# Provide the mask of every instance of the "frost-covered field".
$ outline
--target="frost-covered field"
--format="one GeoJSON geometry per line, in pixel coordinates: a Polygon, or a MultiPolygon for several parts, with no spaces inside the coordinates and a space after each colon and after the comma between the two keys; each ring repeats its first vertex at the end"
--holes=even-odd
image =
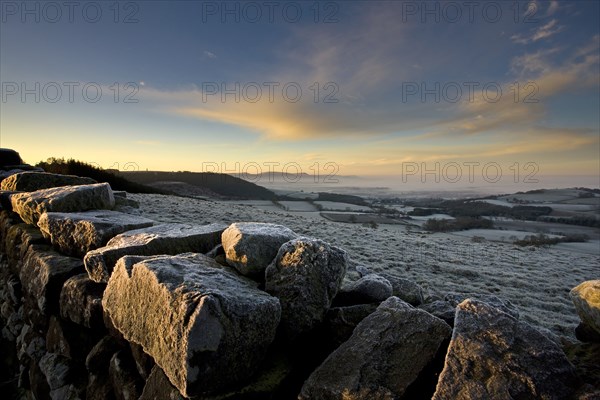
{"type": "Polygon", "coordinates": [[[327,201],[315,201],[315,204],[322,206],[323,210],[334,211],[373,211],[370,207],[351,204],[339,202],[327,201]]]}
{"type": "Polygon", "coordinates": [[[426,234],[415,228],[400,226],[381,225],[376,229],[354,224],[337,223],[323,219],[317,213],[292,213],[275,209],[266,210],[247,205],[239,205],[228,202],[218,202],[159,195],[138,195],[130,194],[131,198],[139,202],[142,215],[160,222],[185,222],[201,224],[216,222],[258,221],[282,224],[301,234],[320,238],[345,249],[352,259],[376,271],[385,271],[414,280],[426,288],[430,294],[443,295],[448,292],[493,294],[511,301],[518,307],[524,320],[549,329],[557,334],[571,337],[579,319],[568,296],[569,290],[583,281],[600,278],[600,255],[575,252],[558,248],[522,248],[506,243],[486,241],[477,244],[466,238],[445,234],[426,234]]]}

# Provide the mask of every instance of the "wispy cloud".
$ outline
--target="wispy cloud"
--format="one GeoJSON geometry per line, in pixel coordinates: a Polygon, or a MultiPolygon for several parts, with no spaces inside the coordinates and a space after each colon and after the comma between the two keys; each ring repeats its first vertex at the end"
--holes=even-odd
{"type": "Polygon", "coordinates": [[[532,53],[528,53],[515,57],[511,62],[511,69],[513,73],[522,76],[529,74],[547,73],[553,69],[553,66],[551,62],[551,57],[559,53],[562,50],[559,48],[549,48],[532,53]]]}
{"type": "Polygon", "coordinates": [[[489,136],[485,142],[458,139],[448,142],[433,143],[427,140],[419,141],[412,143],[400,138],[367,144],[361,152],[351,155],[356,163],[365,166],[398,166],[406,162],[486,162],[490,161],[503,162],[510,164],[518,160],[523,162],[547,160],[549,158],[560,158],[564,160],[568,152],[576,152],[600,146],[600,139],[592,130],[582,129],[554,128],[535,126],[530,128],[520,129],[510,132],[505,132],[501,135],[489,136]]]}
{"type": "Polygon", "coordinates": [[[205,50],[203,53],[203,56],[206,58],[211,59],[215,59],[218,57],[215,54],[209,51],[205,50]]]}
{"type": "Polygon", "coordinates": [[[521,35],[517,34],[511,36],[511,40],[516,43],[523,44],[527,44],[548,38],[564,30],[564,26],[558,24],[558,19],[553,19],[537,29],[535,29],[526,36],[521,35]]]}
{"type": "Polygon", "coordinates": [[[474,101],[460,104],[455,116],[441,124],[446,130],[472,134],[502,129],[534,125],[543,118],[546,112],[545,104],[553,97],[565,92],[599,87],[600,81],[597,72],[600,60],[597,43],[599,39],[596,35],[591,41],[595,46],[585,45],[566,55],[558,49],[551,49],[517,57],[512,62],[513,69],[519,72],[513,82],[508,82],[501,86],[503,95],[496,102],[488,99],[495,94],[491,92],[486,100],[484,91],[478,92],[474,101]],[[554,59],[561,59],[562,63],[557,63],[554,59]]]}
{"type": "Polygon", "coordinates": [[[557,33],[561,32],[564,28],[564,26],[558,25],[558,22],[555,18],[543,26],[536,31],[532,38],[533,41],[537,41],[541,39],[547,38],[557,33]]]}
{"type": "Polygon", "coordinates": [[[361,17],[353,25],[333,26],[327,24],[306,29],[299,27],[294,30],[288,46],[302,50],[288,53],[289,65],[298,65],[288,71],[294,76],[318,82],[334,81],[347,92],[359,96],[367,96],[374,92],[379,92],[382,86],[409,76],[414,76],[414,70],[420,66],[415,62],[406,64],[406,68],[399,68],[394,55],[404,54],[405,61],[412,58],[405,53],[410,26],[398,22],[398,17],[402,15],[401,2],[391,2],[382,7],[359,8],[361,17]]]}
{"type": "MultiPolygon", "coordinates": [[[[308,81],[299,81],[304,91],[302,99],[295,103],[283,100],[279,86],[276,101],[270,103],[264,87],[262,98],[258,102],[237,101],[231,96],[224,101],[219,94],[208,96],[200,88],[194,87],[167,92],[154,89],[147,86],[140,90],[140,96],[164,112],[174,115],[231,125],[253,132],[257,139],[263,138],[281,140],[314,140],[343,137],[347,140],[381,137],[387,135],[408,136],[415,135],[415,131],[426,132],[427,138],[461,137],[479,135],[499,135],[506,138],[506,132],[543,130],[542,122],[547,116],[547,105],[549,99],[564,92],[597,87],[598,81],[597,70],[599,61],[598,50],[599,36],[595,36],[589,43],[575,49],[557,47],[515,57],[511,62],[512,74],[501,86],[502,96],[497,102],[484,98],[480,86],[473,101],[464,101],[454,104],[445,102],[408,104],[400,102],[396,92],[390,98],[382,98],[377,104],[367,101],[358,108],[355,103],[364,101],[359,98],[352,101],[329,104],[314,101],[313,92],[307,88],[311,85],[312,72],[308,81]],[[526,95],[539,102],[528,103],[524,102],[526,95]],[[515,90],[519,90],[519,96],[515,101],[515,90]],[[519,83],[519,89],[513,86],[515,81],[519,83]]],[[[313,73],[336,77],[332,65],[320,70],[314,66],[313,73]]],[[[386,67],[379,69],[390,83],[394,81],[386,67]]],[[[362,89],[371,90],[382,87],[369,88],[370,82],[362,89]]],[[[351,70],[350,77],[357,71],[351,70]]]]}

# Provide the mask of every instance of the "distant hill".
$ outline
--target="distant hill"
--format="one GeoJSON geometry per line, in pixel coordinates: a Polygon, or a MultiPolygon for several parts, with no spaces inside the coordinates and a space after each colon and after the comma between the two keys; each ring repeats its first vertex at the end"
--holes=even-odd
{"type": "Polygon", "coordinates": [[[257,174],[249,173],[235,173],[230,175],[238,178],[250,181],[269,180],[281,180],[296,181],[300,179],[306,178],[310,178],[313,176],[303,172],[301,173],[289,173],[281,171],[272,171],[270,172],[262,172],[257,174]]]}
{"type": "MultiPolygon", "coordinates": [[[[139,184],[167,187],[171,190],[175,191],[178,185],[176,184],[165,186],[165,183],[183,183],[201,188],[201,193],[209,193],[213,192],[225,198],[244,199],[274,200],[278,198],[276,194],[266,188],[230,175],[214,173],[178,172],[142,171],[125,171],[118,174],[128,179],[139,184]]],[[[186,186],[185,191],[189,192],[190,188],[186,186]]],[[[184,188],[184,184],[179,186],[184,188]]]]}
{"type": "Polygon", "coordinates": [[[138,183],[130,181],[124,177],[116,175],[116,174],[81,161],[71,159],[67,160],[63,158],[50,158],[43,162],[39,162],[36,166],[42,168],[46,172],[69,175],[73,175],[92,178],[98,182],[108,182],[113,190],[117,190],[126,191],[132,193],[147,193],[170,194],[170,192],[151,187],[138,183]]]}

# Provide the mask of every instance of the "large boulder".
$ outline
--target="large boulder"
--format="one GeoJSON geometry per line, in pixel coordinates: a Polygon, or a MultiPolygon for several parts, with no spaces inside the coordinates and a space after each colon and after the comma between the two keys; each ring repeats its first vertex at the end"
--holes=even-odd
{"type": "Polygon", "coordinates": [[[111,238],[123,232],[152,226],[154,221],[143,217],[109,210],[95,210],[76,213],[69,213],[49,212],[42,214],[38,222],[38,226],[45,238],[49,239],[53,245],[66,255],[72,255],[82,257],[89,251],[104,246],[111,238]]]}
{"type": "Polygon", "coordinates": [[[45,315],[53,314],[58,312],[59,298],[64,282],[71,277],[84,272],[82,260],[75,258],[61,255],[52,250],[49,250],[32,245],[26,254],[20,273],[20,278],[23,285],[23,290],[27,295],[28,298],[35,302],[39,310],[45,315]]]}
{"type": "Polygon", "coordinates": [[[221,266],[205,255],[188,253],[176,256],[163,255],[151,257],[127,256],[119,260],[104,292],[103,307],[113,324],[127,340],[142,346],[145,352],[153,357],[172,383],[185,396],[222,390],[250,378],[259,365],[274,337],[280,318],[281,308],[277,299],[258,289],[253,281],[240,276],[231,268],[221,266]]]}
{"type": "Polygon", "coordinates": [[[222,244],[225,251],[227,263],[235,268],[242,274],[248,276],[259,276],[263,275],[266,268],[276,256],[281,245],[299,236],[285,226],[267,223],[247,222],[231,224],[222,234],[222,244]]]}
{"type": "Polygon", "coordinates": [[[61,187],[39,190],[34,192],[24,193],[18,193],[11,195],[11,202],[13,211],[17,213],[25,223],[36,225],[39,219],[44,212],[77,212],[98,209],[112,209],[115,204],[113,193],[108,183],[101,183],[97,184],[61,187]]]}
{"type": "Polygon", "coordinates": [[[266,270],[265,276],[266,280],[265,287],[266,291],[279,298],[282,309],[282,326],[290,340],[310,331],[322,321],[340,287],[342,281],[347,268],[348,258],[345,251],[317,239],[307,238],[299,238],[288,242],[281,246],[276,257],[266,270]]]}
{"type": "Polygon", "coordinates": [[[570,291],[570,296],[581,319],[582,323],[588,327],[593,329],[596,333],[600,334],[600,280],[590,280],[582,283],[570,291]]]}
{"type": "Polygon", "coordinates": [[[91,178],[42,172],[21,172],[12,175],[4,179],[1,183],[0,187],[2,190],[30,192],[45,189],[64,186],[73,186],[94,184],[98,182],[91,178]]]}
{"type": "Polygon", "coordinates": [[[433,360],[443,344],[451,336],[451,329],[445,322],[421,310],[415,308],[396,297],[391,297],[379,305],[377,310],[362,320],[355,329],[351,337],[329,356],[311,375],[302,388],[299,400],[318,399],[324,400],[333,399],[353,399],[358,400],[381,399],[401,399],[408,387],[418,378],[421,371],[433,360]]]}
{"type": "Polygon", "coordinates": [[[570,398],[577,383],[574,369],[559,346],[532,326],[517,319],[500,308],[477,300],[467,299],[458,305],[456,314],[454,330],[445,362],[433,399],[483,399],[561,399],[570,398]]]}
{"type": "Polygon", "coordinates": [[[127,231],[112,238],[104,247],[88,252],[84,259],[86,269],[91,279],[97,282],[107,282],[116,263],[120,258],[126,255],[136,255],[147,256],[163,254],[172,255],[189,252],[202,253],[208,252],[220,243],[221,234],[225,229],[227,225],[220,224],[198,225],[172,223],[174,224],[164,224],[137,230],[127,231]]]}

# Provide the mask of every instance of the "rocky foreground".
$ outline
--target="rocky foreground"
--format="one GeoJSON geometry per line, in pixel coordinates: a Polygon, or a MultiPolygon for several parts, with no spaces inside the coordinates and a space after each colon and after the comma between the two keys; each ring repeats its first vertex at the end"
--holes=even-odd
{"type": "Polygon", "coordinates": [[[578,341],[562,339],[524,320],[512,302],[489,294],[428,296],[415,281],[367,268],[327,238],[308,237],[280,224],[256,222],[225,224],[158,223],[133,211],[138,205],[123,192],[113,192],[108,184],[34,171],[12,174],[2,181],[0,224],[0,289],[2,340],[2,391],[9,396],[40,399],[383,399],[587,399],[600,398],[600,281],[584,281],[570,292],[581,323],[577,330],[578,341]]]}

